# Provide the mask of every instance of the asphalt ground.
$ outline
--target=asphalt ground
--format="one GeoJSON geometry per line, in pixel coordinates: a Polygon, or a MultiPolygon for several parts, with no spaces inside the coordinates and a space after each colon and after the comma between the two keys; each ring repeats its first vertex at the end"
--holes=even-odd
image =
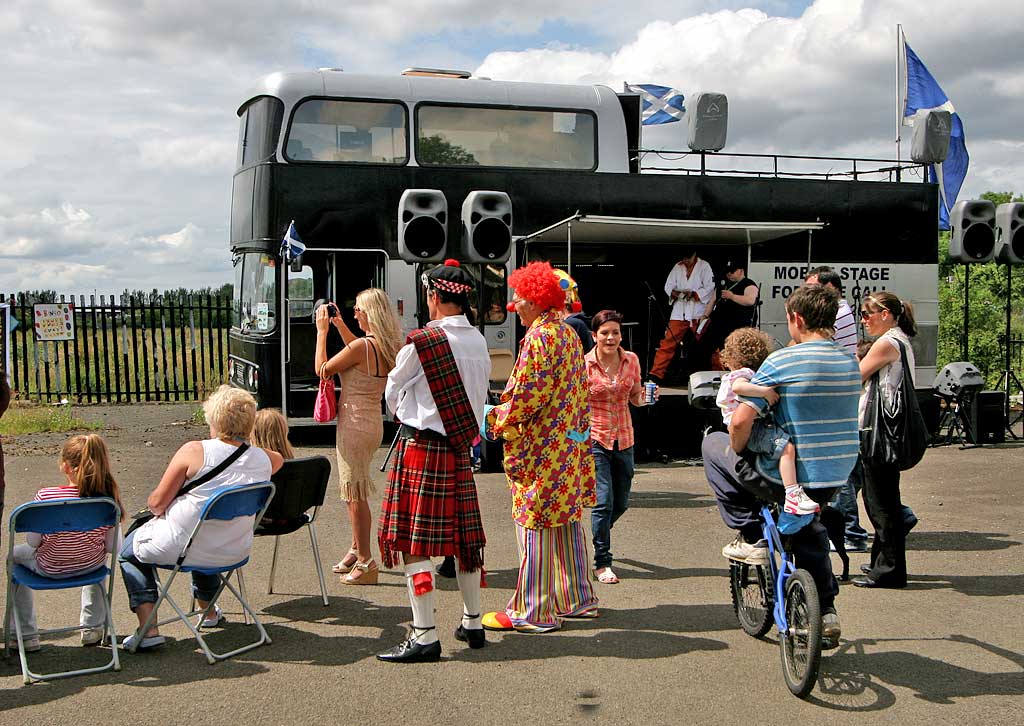
{"type": "MultiPolygon", "coordinates": [[[[180,623],[163,628],[172,641],[152,654],[123,654],[121,671],[23,687],[17,658],[0,662],[0,724],[122,723],[283,724],[330,723],[429,724],[530,723],[797,723],[802,722],[1020,724],[1024,699],[1024,578],[1022,574],[1024,450],[1013,443],[997,447],[933,449],[903,480],[904,497],[922,520],[908,539],[909,586],[904,590],[861,590],[844,583],[837,601],[843,628],[842,645],[823,658],[819,682],[806,702],[788,694],[775,639],[754,640],[740,631],[730,605],[727,565],[719,550],[733,535],[724,528],[699,465],[643,465],[636,472],[631,507],[612,531],[619,585],[598,585],[602,617],[592,621],[569,621],[561,631],[539,635],[487,633],[488,647],[473,651],[452,637],[462,606],[454,581],[438,578],[437,619],[444,654],[438,664],[399,665],[377,662],[373,656],[405,638],[410,616],[402,574],[382,571],[378,586],[346,587],[327,571],[330,606],[321,605],[308,539],[301,531],[282,540],[275,595],[266,594],[272,541],[258,539],[246,575],[250,601],[260,612],[274,642],[211,667],[180,623]]],[[[185,423],[196,405],[85,408],[86,416],[103,420],[127,506],[141,505],[177,445],[203,435],[203,428],[185,423]]],[[[489,473],[476,478],[487,536],[488,588],[483,591],[484,610],[503,608],[515,583],[517,559],[504,476],[489,473]]],[[[57,448],[63,436],[38,435],[4,439],[8,472],[7,513],[41,486],[55,484],[57,448]]],[[[333,479],[317,525],[325,569],[347,550],[349,529],[333,479]]],[[[81,647],[75,635],[46,639],[31,661],[40,668],[94,665],[107,653],[81,647]]],[[[41,627],[78,623],[78,594],[66,590],[37,597],[41,627]]],[[[229,647],[249,636],[236,601],[224,595],[229,623],[210,637],[214,647],[229,647]]],[[[119,576],[114,591],[115,624],[123,635],[134,623],[119,576]]],[[[328,441],[300,445],[299,455],[334,454],[328,441]]],[[[183,580],[173,588],[180,601],[188,602],[183,580]]],[[[868,557],[852,554],[853,572],[868,557]]]]}

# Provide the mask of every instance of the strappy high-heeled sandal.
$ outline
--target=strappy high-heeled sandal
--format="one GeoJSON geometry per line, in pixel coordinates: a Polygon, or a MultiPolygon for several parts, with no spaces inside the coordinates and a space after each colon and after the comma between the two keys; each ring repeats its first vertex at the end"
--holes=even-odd
{"type": "Polygon", "coordinates": [[[352,585],[372,585],[377,583],[379,575],[379,569],[377,563],[372,559],[365,562],[356,562],[351,571],[347,574],[340,578],[343,584],[352,585]]]}
{"type": "Polygon", "coordinates": [[[358,561],[358,553],[355,548],[351,548],[347,553],[344,558],[332,567],[332,572],[339,574],[344,574],[350,572],[358,561]]]}

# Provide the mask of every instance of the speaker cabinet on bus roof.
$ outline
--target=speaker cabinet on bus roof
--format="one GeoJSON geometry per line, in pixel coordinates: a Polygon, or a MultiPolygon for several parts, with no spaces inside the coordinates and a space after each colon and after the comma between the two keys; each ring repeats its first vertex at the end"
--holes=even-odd
{"type": "Polygon", "coordinates": [[[440,262],[444,260],[447,250],[447,220],[448,208],[445,196],[440,190],[426,189],[406,189],[400,199],[398,211],[398,245],[400,257],[407,262],[440,262]]]}
{"type": "Polygon", "coordinates": [[[688,146],[693,151],[719,151],[725,146],[727,134],[728,102],[725,94],[712,92],[701,92],[692,96],[687,104],[688,146]]]}
{"type": "Polygon", "coordinates": [[[512,204],[508,194],[498,191],[471,191],[463,202],[461,214],[466,261],[473,263],[505,263],[510,256],[512,235],[512,204]]]}
{"type": "Polygon", "coordinates": [[[995,204],[986,200],[963,200],[954,204],[950,212],[950,225],[949,256],[956,261],[966,263],[986,263],[992,261],[995,255],[995,204]]]}
{"type": "Polygon", "coordinates": [[[941,110],[931,110],[915,120],[913,130],[911,148],[911,159],[915,162],[925,164],[934,164],[944,162],[947,156],[949,148],[951,127],[951,115],[949,111],[941,110]]]}
{"type": "Polygon", "coordinates": [[[996,257],[998,261],[1009,264],[1021,264],[1024,260],[1024,203],[1012,202],[999,205],[996,209],[996,222],[997,232],[996,257]]]}

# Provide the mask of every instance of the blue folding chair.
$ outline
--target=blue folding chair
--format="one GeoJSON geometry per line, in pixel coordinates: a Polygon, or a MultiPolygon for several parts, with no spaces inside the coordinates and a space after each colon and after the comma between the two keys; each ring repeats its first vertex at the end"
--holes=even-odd
{"type": "MultiPolygon", "coordinates": [[[[13,618],[24,682],[41,681],[120,669],[117,647],[111,647],[111,661],[101,666],[42,674],[33,672],[29,669],[18,608],[14,596],[14,585],[22,586],[36,591],[78,588],[89,585],[98,585],[107,577],[105,597],[107,614],[105,626],[106,635],[111,643],[117,643],[111,607],[116,551],[111,553],[109,565],[101,566],[87,573],[67,578],[52,578],[37,573],[22,565],[14,564],[13,555],[16,533],[34,533],[45,535],[63,532],[84,532],[103,527],[117,527],[119,542],[121,511],[115,500],[108,498],[73,498],[26,503],[14,509],[10,515],[7,562],[7,593],[5,619],[5,653],[9,656],[11,639],[8,624],[13,618]]],[[[80,625],[56,629],[40,630],[40,635],[84,630],[87,626],[80,625]]]]}
{"type": "Polygon", "coordinates": [[[271,641],[262,624],[244,596],[244,586],[237,589],[228,581],[232,573],[240,570],[249,560],[249,554],[236,563],[224,566],[183,565],[193,542],[207,521],[228,521],[240,517],[255,516],[254,529],[264,513],[274,493],[274,484],[268,481],[226,488],[208,499],[201,511],[199,519],[177,560],[175,565],[154,565],[158,569],[171,570],[166,583],[161,583],[158,570],[156,574],[159,595],[151,614],[136,632],[135,642],[129,652],[135,652],[145,633],[152,627],[160,604],[166,599],[178,616],[155,623],[158,627],[180,620],[188,627],[204,652],[210,664],[253,649],[271,641]],[[252,618],[260,636],[257,641],[223,653],[217,653],[212,650],[199,630],[190,620],[194,617],[213,609],[225,587],[229,590],[239,602],[247,616],[252,618]],[[220,577],[220,585],[206,609],[185,612],[170,595],[170,587],[179,572],[184,573],[197,572],[220,577]]]}

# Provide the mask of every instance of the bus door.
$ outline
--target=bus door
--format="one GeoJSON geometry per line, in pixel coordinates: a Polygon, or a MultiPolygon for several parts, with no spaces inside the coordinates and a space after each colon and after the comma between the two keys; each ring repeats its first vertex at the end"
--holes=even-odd
{"type": "MultiPolygon", "coordinates": [[[[363,335],[355,321],[353,310],[356,293],[370,287],[384,287],[387,256],[383,250],[307,249],[301,257],[301,270],[292,270],[290,265],[283,270],[286,277],[284,309],[288,310],[288,337],[284,348],[282,396],[287,417],[295,423],[313,423],[312,414],[319,382],[314,363],[316,338],[314,311],[317,301],[330,300],[336,304],[347,326],[357,335],[363,335]]],[[[344,347],[341,338],[332,325],[328,333],[327,353],[330,358],[344,347]]]]}

